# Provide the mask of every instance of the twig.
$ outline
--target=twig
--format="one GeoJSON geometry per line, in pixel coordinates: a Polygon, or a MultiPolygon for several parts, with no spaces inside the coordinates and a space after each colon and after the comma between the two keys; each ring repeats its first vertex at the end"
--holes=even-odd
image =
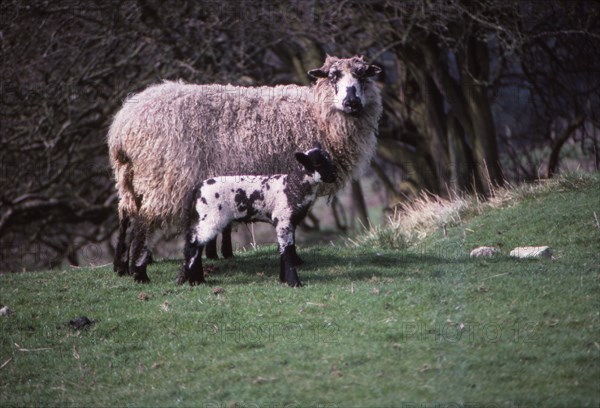
{"type": "Polygon", "coordinates": [[[4,368],[7,365],[12,361],[12,357],[8,358],[0,367],[0,369],[4,368]]]}
{"type": "Polygon", "coordinates": [[[509,274],[511,272],[506,272],[508,273],[503,273],[490,276],[483,279],[481,280],[485,280],[490,279],[492,278],[501,276],[509,274]]]}
{"type": "Polygon", "coordinates": [[[306,302],[306,305],[309,306],[325,307],[328,305],[319,303],[306,302]]]}
{"type": "Polygon", "coordinates": [[[596,224],[596,226],[599,230],[600,228],[600,222],[598,218],[597,213],[594,211],[593,213],[596,224]]]}
{"type": "Polygon", "coordinates": [[[43,351],[50,350],[52,349],[51,347],[32,349],[27,349],[22,347],[16,343],[13,344],[17,347],[17,349],[18,351],[23,352],[28,352],[43,351]]]}

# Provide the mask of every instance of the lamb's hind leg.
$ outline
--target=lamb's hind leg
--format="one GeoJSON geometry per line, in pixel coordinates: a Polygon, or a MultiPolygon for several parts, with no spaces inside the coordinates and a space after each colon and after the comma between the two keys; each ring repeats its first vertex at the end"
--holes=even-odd
{"type": "Polygon", "coordinates": [[[222,232],[222,243],[221,252],[224,258],[232,258],[233,256],[232,237],[231,239],[232,231],[232,226],[230,223],[222,232]]]}
{"type": "Polygon", "coordinates": [[[207,259],[218,259],[217,246],[217,237],[214,238],[207,243],[205,247],[206,255],[207,259]]]}
{"type": "Polygon", "coordinates": [[[141,217],[135,217],[133,223],[133,228],[131,248],[131,270],[133,277],[136,282],[146,283],[150,281],[146,271],[148,260],[148,249],[146,243],[146,239],[148,228],[147,223],[141,217]]]}
{"type": "Polygon", "coordinates": [[[130,220],[128,216],[122,215],[119,221],[119,229],[117,245],[116,244],[113,266],[114,271],[120,276],[127,275],[129,272],[129,248],[127,244],[127,230],[130,224],[130,220]]]}

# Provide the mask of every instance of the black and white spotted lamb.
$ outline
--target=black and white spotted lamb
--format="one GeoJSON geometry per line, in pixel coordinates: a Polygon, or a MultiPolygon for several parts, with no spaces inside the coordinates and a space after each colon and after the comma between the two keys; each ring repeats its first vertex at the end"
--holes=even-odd
{"type": "Polygon", "coordinates": [[[260,221],[275,225],[280,254],[280,280],[293,287],[302,286],[295,268],[296,253],[295,244],[295,228],[305,216],[316,199],[318,187],[321,182],[332,183],[336,180],[334,167],[329,154],[318,146],[304,153],[296,152],[294,157],[301,165],[293,173],[267,176],[226,176],[207,179],[189,193],[184,206],[185,216],[185,233],[184,262],[177,282],[181,284],[187,282],[193,285],[205,282],[201,259],[203,247],[233,221],[246,223],[260,221]]]}

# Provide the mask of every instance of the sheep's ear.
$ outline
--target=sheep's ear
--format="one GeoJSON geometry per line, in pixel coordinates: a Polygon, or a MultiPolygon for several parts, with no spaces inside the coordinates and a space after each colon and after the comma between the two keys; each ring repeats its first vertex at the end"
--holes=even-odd
{"type": "Polygon", "coordinates": [[[366,71],[365,72],[365,76],[370,77],[375,76],[381,73],[382,72],[382,68],[376,65],[369,65],[366,71]]]}
{"type": "Polygon", "coordinates": [[[296,152],[295,155],[296,160],[306,168],[310,170],[311,168],[312,170],[312,164],[310,158],[304,153],[300,152],[296,152]]]}
{"type": "Polygon", "coordinates": [[[327,78],[329,73],[321,68],[317,68],[319,69],[313,69],[309,71],[308,70],[308,75],[312,77],[313,78],[327,78]]]}

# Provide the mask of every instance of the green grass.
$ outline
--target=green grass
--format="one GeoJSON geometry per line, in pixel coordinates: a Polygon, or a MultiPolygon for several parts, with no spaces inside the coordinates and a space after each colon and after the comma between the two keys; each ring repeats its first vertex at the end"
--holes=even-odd
{"type": "Polygon", "coordinates": [[[447,236],[435,231],[418,245],[402,250],[327,245],[298,249],[306,264],[298,269],[305,288],[292,289],[277,283],[278,262],[274,247],[237,255],[234,260],[207,263],[219,267],[204,287],[175,286],[179,261],[161,261],[149,267],[150,285],[139,285],[104,268],[0,275],[0,303],[9,305],[15,312],[0,321],[0,406],[104,406],[297,407],[401,406],[408,407],[466,406],[501,407],[596,406],[600,405],[600,232],[593,215],[600,217],[600,179],[594,177],[575,182],[565,179],[553,188],[525,194],[498,209],[486,208],[463,217],[461,222],[447,229],[447,236]],[[551,245],[556,257],[552,260],[518,260],[507,257],[511,248],[521,245],[551,245]],[[474,246],[501,245],[502,254],[487,260],[469,260],[468,253],[474,246]],[[65,323],[81,314],[97,321],[89,330],[73,331],[65,323]],[[141,291],[150,296],[148,300],[137,299],[141,291]],[[224,292],[215,296],[213,288],[222,287],[224,292]]]}

